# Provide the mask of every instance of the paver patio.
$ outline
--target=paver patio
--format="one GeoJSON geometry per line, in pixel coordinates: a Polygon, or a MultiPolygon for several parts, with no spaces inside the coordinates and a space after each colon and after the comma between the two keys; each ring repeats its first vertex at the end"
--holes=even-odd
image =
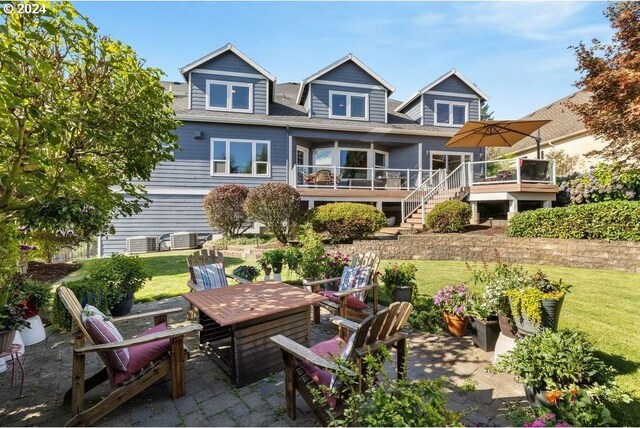
{"type": "MultiPolygon", "coordinates": [[[[192,357],[186,364],[187,395],[174,401],[170,397],[170,380],[160,382],[120,407],[98,423],[105,426],[315,426],[315,418],[302,399],[298,398],[298,418],[293,422],[285,414],[283,372],[241,388],[233,387],[229,378],[210,358],[197,348],[197,338],[194,334],[186,343],[192,351],[192,357]]],[[[452,385],[447,395],[450,409],[467,412],[463,420],[469,426],[490,426],[509,425],[505,419],[506,401],[524,401],[523,388],[508,375],[487,373],[485,369],[492,355],[473,346],[470,339],[411,333],[408,374],[410,379],[445,377],[455,385],[477,383],[474,391],[466,392],[452,385]]],[[[0,426],[63,426],[70,417],[70,408],[61,401],[71,383],[72,334],[51,333],[46,341],[27,348],[24,398],[18,399],[18,388],[11,388],[10,369],[0,375],[0,426]]],[[[186,323],[187,303],[182,297],[135,305],[133,312],[146,312],[156,309],[180,306],[185,311],[170,318],[170,324],[186,323]]],[[[322,324],[313,327],[312,338],[313,344],[336,334],[325,313],[322,324]]],[[[127,324],[123,329],[123,336],[128,337],[152,325],[152,320],[144,320],[127,324]]],[[[87,393],[88,404],[110,391],[106,384],[87,393]]],[[[102,363],[96,356],[87,357],[87,374],[100,368],[102,363]]]]}

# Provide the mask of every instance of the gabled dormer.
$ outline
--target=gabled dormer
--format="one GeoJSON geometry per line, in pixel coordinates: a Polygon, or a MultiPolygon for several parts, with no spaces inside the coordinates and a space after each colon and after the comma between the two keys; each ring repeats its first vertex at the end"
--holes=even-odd
{"type": "Polygon", "coordinates": [[[352,54],[349,54],[303,80],[300,87],[297,99],[297,103],[304,106],[310,118],[319,118],[366,121],[386,123],[387,119],[387,98],[396,89],[352,54]]]}
{"type": "Polygon", "coordinates": [[[273,96],[275,85],[275,77],[231,44],[226,45],[179,69],[189,85],[189,109],[194,109],[251,114],[269,114],[269,102],[273,100],[273,96]]]}
{"type": "Polygon", "coordinates": [[[396,108],[396,111],[405,114],[418,123],[425,126],[447,128],[447,129],[460,127],[469,120],[480,120],[481,103],[488,100],[488,96],[456,70],[453,69],[432,82],[416,93],[396,108]]]}

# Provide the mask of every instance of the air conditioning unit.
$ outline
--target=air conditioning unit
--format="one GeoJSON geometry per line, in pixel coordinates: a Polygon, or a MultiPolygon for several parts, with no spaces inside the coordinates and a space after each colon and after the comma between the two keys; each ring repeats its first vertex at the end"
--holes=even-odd
{"type": "Polygon", "coordinates": [[[198,247],[198,233],[182,232],[178,233],[174,233],[170,235],[170,244],[172,250],[177,249],[190,249],[198,247]]]}
{"type": "Polygon", "coordinates": [[[139,253],[143,253],[156,252],[158,245],[158,238],[149,236],[135,236],[137,237],[126,238],[126,252],[132,254],[139,253]]]}

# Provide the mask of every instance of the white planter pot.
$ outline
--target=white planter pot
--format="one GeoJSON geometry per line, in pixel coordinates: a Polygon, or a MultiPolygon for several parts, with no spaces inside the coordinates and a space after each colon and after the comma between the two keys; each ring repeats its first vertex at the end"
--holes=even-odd
{"type": "Polygon", "coordinates": [[[273,276],[273,281],[280,281],[282,280],[281,273],[275,273],[273,276]]]}
{"type": "Polygon", "coordinates": [[[501,332],[499,335],[495,346],[493,358],[492,359],[492,363],[495,364],[499,357],[509,351],[515,348],[516,342],[516,338],[510,338],[505,335],[501,332]]]}
{"type": "Polygon", "coordinates": [[[46,332],[44,326],[40,317],[37,315],[26,320],[30,323],[30,327],[22,330],[21,335],[25,346],[28,346],[42,342],[46,337],[46,332]]]}

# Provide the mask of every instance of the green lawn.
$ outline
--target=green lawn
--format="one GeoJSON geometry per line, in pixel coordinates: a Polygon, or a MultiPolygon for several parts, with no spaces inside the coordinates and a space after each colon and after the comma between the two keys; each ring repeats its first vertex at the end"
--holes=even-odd
{"type": "MultiPolygon", "coordinates": [[[[543,266],[524,265],[529,272],[534,273],[539,267],[552,278],[561,279],[574,286],[565,300],[560,321],[560,328],[583,330],[602,353],[601,357],[619,371],[618,381],[622,387],[634,395],[635,402],[618,413],[619,418],[629,424],[640,420],[640,334],[637,329],[640,324],[640,275],[614,271],[543,266]]],[[[175,251],[163,253],[146,254],[140,256],[154,276],[136,296],[136,301],[147,301],[180,295],[188,290],[186,284],[188,276],[185,259],[192,251],[175,251]]],[[[429,261],[413,260],[418,268],[419,292],[432,295],[442,286],[466,281],[470,288],[479,291],[483,287],[470,282],[471,275],[464,262],[450,261],[429,261]]],[[[227,273],[242,263],[255,265],[255,262],[234,258],[226,258],[227,273]]],[[[297,279],[296,275],[285,270],[282,279],[297,279]]],[[[96,260],[84,261],[80,274],[96,260]]],[[[381,269],[391,262],[383,261],[381,269]]]]}

